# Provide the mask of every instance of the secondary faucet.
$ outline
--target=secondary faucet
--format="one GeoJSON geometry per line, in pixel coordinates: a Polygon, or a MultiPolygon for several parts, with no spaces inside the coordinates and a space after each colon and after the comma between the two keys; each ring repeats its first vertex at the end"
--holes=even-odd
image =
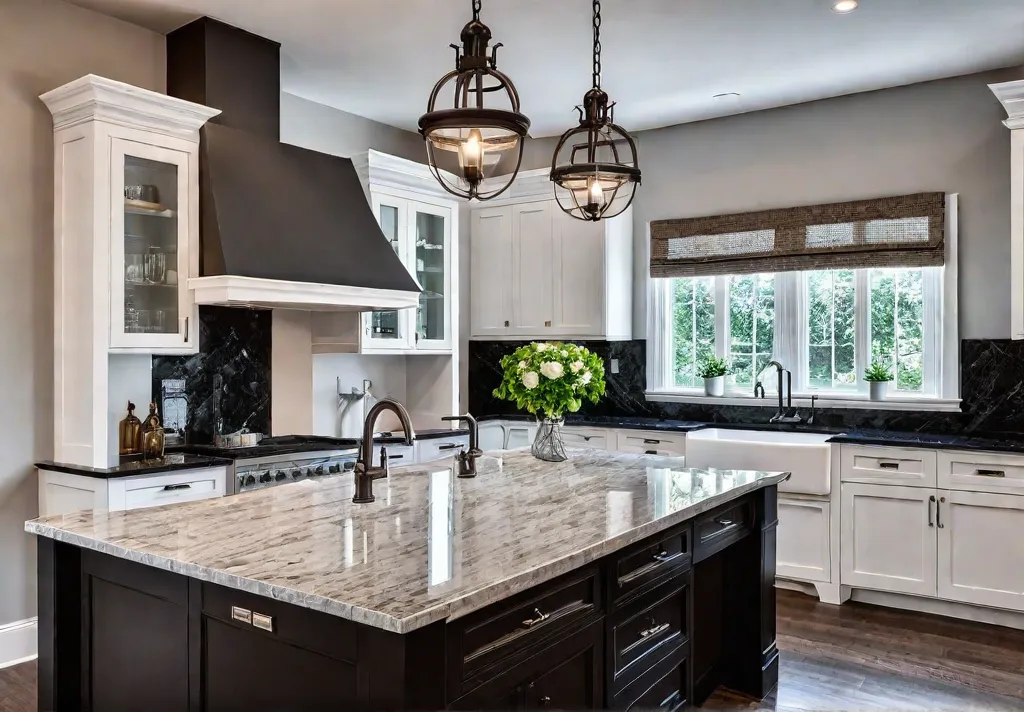
{"type": "Polygon", "coordinates": [[[364,423],[359,458],[354,468],[355,492],[352,502],[358,504],[375,502],[372,485],[374,479],[388,476],[386,448],[382,448],[380,466],[372,466],[374,426],[378,417],[385,411],[391,411],[398,417],[404,430],[405,444],[411,446],[415,435],[408,412],[402,404],[392,399],[381,399],[374,404],[367,414],[364,423]]]}
{"type": "Polygon", "coordinates": [[[459,471],[458,478],[469,478],[477,476],[476,461],[482,455],[482,451],[479,447],[479,432],[477,420],[468,413],[464,415],[441,417],[442,421],[452,422],[456,421],[465,422],[470,430],[469,441],[469,450],[458,453],[459,471]]]}

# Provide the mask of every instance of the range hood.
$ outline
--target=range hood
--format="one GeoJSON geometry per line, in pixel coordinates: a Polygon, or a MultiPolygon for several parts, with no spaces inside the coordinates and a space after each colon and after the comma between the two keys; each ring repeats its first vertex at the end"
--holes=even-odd
{"type": "Polygon", "coordinates": [[[280,111],[279,44],[208,18],[201,18],[169,34],[167,40],[167,94],[221,109],[220,120],[203,127],[200,148],[200,276],[188,281],[198,304],[298,309],[316,311],[360,311],[416,307],[421,290],[380,230],[351,160],[279,142],[280,111]]]}

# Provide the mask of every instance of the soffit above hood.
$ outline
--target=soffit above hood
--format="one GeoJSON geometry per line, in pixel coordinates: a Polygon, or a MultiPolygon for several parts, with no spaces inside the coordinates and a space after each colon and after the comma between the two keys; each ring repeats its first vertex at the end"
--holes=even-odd
{"type": "Polygon", "coordinates": [[[223,110],[217,123],[203,127],[200,146],[200,277],[188,280],[199,304],[243,305],[318,310],[366,310],[416,307],[420,288],[379,228],[351,160],[279,142],[279,44],[204,17],[168,35],[168,93],[223,110]]]}

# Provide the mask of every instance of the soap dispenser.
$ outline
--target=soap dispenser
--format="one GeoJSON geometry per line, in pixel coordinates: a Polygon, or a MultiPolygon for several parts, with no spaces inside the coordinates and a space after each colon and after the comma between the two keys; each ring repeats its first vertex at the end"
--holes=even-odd
{"type": "Polygon", "coordinates": [[[142,423],[134,414],[135,406],[132,402],[128,401],[127,406],[128,415],[119,423],[119,438],[118,443],[120,456],[131,456],[141,454],[141,441],[142,423]]]}
{"type": "Polygon", "coordinates": [[[156,403],[152,402],[150,405],[150,412],[142,426],[142,451],[144,459],[155,459],[164,457],[165,439],[165,434],[158,415],[156,403]]]}

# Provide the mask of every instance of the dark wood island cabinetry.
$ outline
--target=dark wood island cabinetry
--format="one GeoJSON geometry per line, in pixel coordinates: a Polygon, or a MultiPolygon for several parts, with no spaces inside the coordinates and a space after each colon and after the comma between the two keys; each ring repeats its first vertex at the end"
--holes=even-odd
{"type": "MultiPolygon", "coordinates": [[[[617,545],[622,537],[605,539],[606,548],[581,540],[583,555],[541,566],[505,564],[502,590],[481,589],[467,579],[468,549],[456,545],[446,550],[452,581],[457,581],[460,550],[463,582],[471,585],[457,598],[438,601],[446,610],[390,622],[354,610],[346,616],[324,611],[316,598],[284,600],[272,585],[245,590],[222,563],[218,577],[182,566],[118,556],[110,546],[89,546],[87,538],[98,534],[95,521],[88,535],[48,523],[51,539],[39,528],[40,710],[169,710],[193,712],[413,709],[507,710],[520,709],[679,709],[702,702],[719,684],[762,698],[777,684],[774,581],[777,475],[738,473],[743,486],[723,487],[695,504],[692,490],[668,508],[643,495],[662,516],[617,524],[616,515],[637,517],[637,506],[606,509],[603,531],[629,531],[631,544],[617,545]]],[[[473,529],[472,513],[464,507],[453,528],[473,529]]],[[[587,481],[571,483],[575,496],[586,496],[587,481]]],[[[589,504],[575,514],[598,515],[589,504]]],[[[428,566],[441,572],[436,551],[428,566]]],[[[382,533],[379,518],[366,532],[382,533]]],[[[608,492],[627,491],[613,481],[608,492]]],[[[380,588],[382,610],[389,588],[380,588]]]]}

